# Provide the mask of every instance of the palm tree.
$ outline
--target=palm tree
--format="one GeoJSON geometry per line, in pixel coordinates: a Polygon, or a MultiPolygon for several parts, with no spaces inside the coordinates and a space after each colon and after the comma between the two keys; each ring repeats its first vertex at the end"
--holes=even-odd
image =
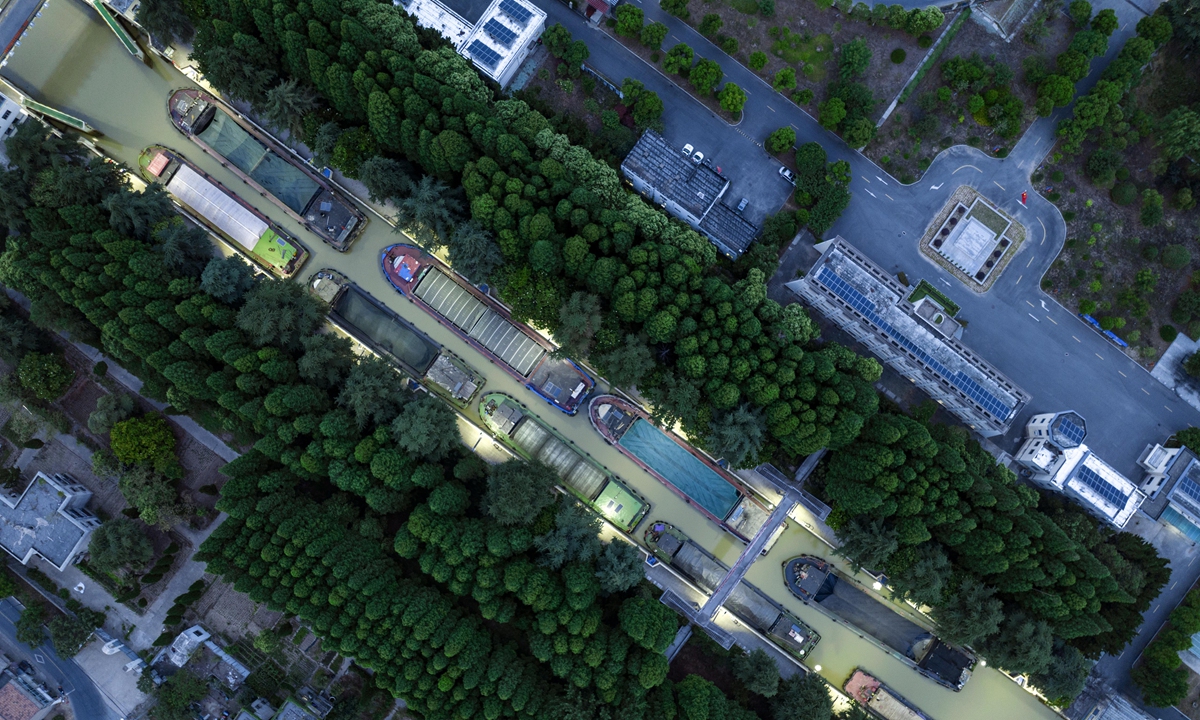
{"type": "Polygon", "coordinates": [[[302,136],[304,119],[306,115],[316,108],[317,104],[315,93],[309,88],[300,84],[294,77],[281,82],[267,91],[261,107],[262,112],[269,124],[279,130],[287,130],[293,138],[302,136]]]}
{"type": "Polygon", "coordinates": [[[457,216],[461,211],[461,204],[451,196],[449,187],[441,181],[431,176],[425,176],[413,186],[411,194],[397,204],[397,222],[396,231],[408,234],[416,244],[426,250],[431,251],[445,244],[457,216]]]}

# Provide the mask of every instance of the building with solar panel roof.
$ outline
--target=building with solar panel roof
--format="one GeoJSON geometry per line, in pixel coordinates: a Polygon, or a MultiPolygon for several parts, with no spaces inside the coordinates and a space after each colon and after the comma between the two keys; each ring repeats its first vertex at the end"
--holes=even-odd
{"type": "Polygon", "coordinates": [[[1004,434],[1031,396],[936,323],[937,316],[922,312],[906,299],[912,291],[839,236],[816,246],[822,255],[805,277],[785,285],[806,302],[866,346],[874,354],[979,433],[987,438],[1004,434]]]}
{"type": "MultiPolygon", "coordinates": [[[[1147,497],[1142,509],[1144,513],[1175,528],[1193,541],[1200,541],[1200,458],[1188,447],[1166,447],[1161,444],[1149,444],[1139,456],[1138,463],[1146,472],[1140,487],[1147,497]]],[[[1166,443],[1176,446],[1178,441],[1166,443]]]]}
{"type": "Polygon", "coordinates": [[[1118,528],[1123,528],[1146,500],[1146,494],[1135,484],[1095,455],[1083,442],[1086,436],[1086,423],[1080,415],[1072,411],[1034,415],[1026,425],[1025,440],[1013,460],[1030,473],[1031,479],[1068,496],[1118,528]]]}
{"type": "Polygon", "coordinates": [[[511,81],[544,30],[546,13],[535,5],[525,0],[494,0],[473,25],[461,15],[439,0],[400,0],[421,26],[436,29],[449,39],[460,54],[472,61],[480,72],[504,87],[511,81]]]}

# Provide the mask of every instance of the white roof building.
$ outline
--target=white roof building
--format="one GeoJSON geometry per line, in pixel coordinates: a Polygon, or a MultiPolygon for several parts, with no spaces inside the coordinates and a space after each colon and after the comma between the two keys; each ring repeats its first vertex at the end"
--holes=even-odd
{"type": "Polygon", "coordinates": [[[545,27],[546,12],[526,0],[493,0],[474,26],[453,10],[438,0],[394,0],[413,16],[420,26],[437,30],[448,39],[459,53],[473,62],[480,72],[504,87],[511,81],[545,27]]]}

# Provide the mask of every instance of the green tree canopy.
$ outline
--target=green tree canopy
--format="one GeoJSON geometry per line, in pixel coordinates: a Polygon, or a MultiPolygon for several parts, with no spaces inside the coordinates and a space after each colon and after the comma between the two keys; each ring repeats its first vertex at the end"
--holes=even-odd
{"type": "Polygon", "coordinates": [[[558,477],[552,469],[542,463],[519,460],[511,460],[502,464],[491,467],[488,474],[487,491],[483,502],[485,511],[502,525],[528,524],[534,521],[541,510],[554,502],[555,498],[553,487],[558,481],[558,477]]]}
{"type": "Polygon", "coordinates": [[[60,354],[45,354],[37,352],[29,352],[21,359],[17,369],[17,377],[22,386],[31,391],[40,399],[53,401],[58,399],[67,391],[74,379],[75,373],[60,354]]]}
{"type": "Polygon", "coordinates": [[[153,547],[146,534],[145,527],[135,521],[122,517],[117,517],[106,521],[93,532],[88,549],[91,565],[97,569],[114,573],[124,569],[144,567],[153,556],[153,547]]]}

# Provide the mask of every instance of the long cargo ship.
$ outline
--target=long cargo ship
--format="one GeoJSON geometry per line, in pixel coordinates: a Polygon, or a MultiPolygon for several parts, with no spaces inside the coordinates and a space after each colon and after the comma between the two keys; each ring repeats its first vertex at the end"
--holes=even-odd
{"type": "Polygon", "coordinates": [[[552,355],[558,349],[530,328],[512,320],[506,308],[459,276],[438,259],[413,245],[397,244],[384,249],[381,256],[382,269],[392,286],[450,329],[555,408],[569,415],[574,415],[595,386],[595,381],[573,361],[552,355]]]}
{"type": "Polygon", "coordinates": [[[434,341],[338,272],[326,268],[310,277],[309,286],[312,293],[330,306],[330,319],[339,327],[368,348],[392,362],[423,385],[461,408],[466,409],[483,383],[482,376],[463,360],[434,341]]]}
{"type": "Polygon", "coordinates": [[[555,470],[570,491],[615,525],[626,532],[632,531],[650,510],[650,504],[605,467],[585,454],[515,399],[503,393],[491,393],[480,398],[479,417],[495,438],[525,458],[541,462],[555,470]]]}
{"type": "Polygon", "coordinates": [[[230,167],[242,179],[268,198],[307,229],[336,250],[345,252],[364,229],[368,219],[354,203],[311,169],[289,159],[287,151],[277,145],[276,141],[245,120],[236,111],[199,89],[181,89],[171,95],[168,104],[170,118],[175,127],[205,151],[230,167]]]}
{"type": "MultiPolygon", "coordinates": [[[[797,617],[743,581],[730,594],[723,607],[748,624],[770,638],[783,649],[801,659],[806,658],[820,641],[820,634],[797,617]]],[[[674,526],[656,520],[649,525],[643,536],[643,542],[654,557],[677,570],[706,592],[714,592],[728,571],[727,567],[708,554],[674,526]]]]}
{"type": "Polygon", "coordinates": [[[175,201],[231,246],[277,277],[290,279],[309,257],[308,250],[262,213],[177,153],[163,146],[155,145],[144,149],[139,157],[139,169],[145,180],[162,184],[175,201]]]}
{"type": "Polygon", "coordinates": [[[749,542],[768,519],[771,511],[751,492],[750,488],[673,433],[658,429],[642,409],[614,395],[601,395],[592,400],[589,407],[589,418],[594,428],[608,442],[669,488],[718,524],[744,541],[749,542]]]}
{"type": "Polygon", "coordinates": [[[943,686],[956,691],[961,690],[969,680],[977,660],[969,651],[948,644],[859,589],[853,583],[841,581],[831,563],[821,558],[804,555],[789,559],[784,565],[785,584],[794,595],[807,604],[814,604],[907,658],[909,665],[919,673],[943,686]]]}
{"type": "Polygon", "coordinates": [[[859,668],[854,672],[843,687],[847,695],[875,716],[884,720],[931,720],[928,716],[876,678],[859,668]]]}

